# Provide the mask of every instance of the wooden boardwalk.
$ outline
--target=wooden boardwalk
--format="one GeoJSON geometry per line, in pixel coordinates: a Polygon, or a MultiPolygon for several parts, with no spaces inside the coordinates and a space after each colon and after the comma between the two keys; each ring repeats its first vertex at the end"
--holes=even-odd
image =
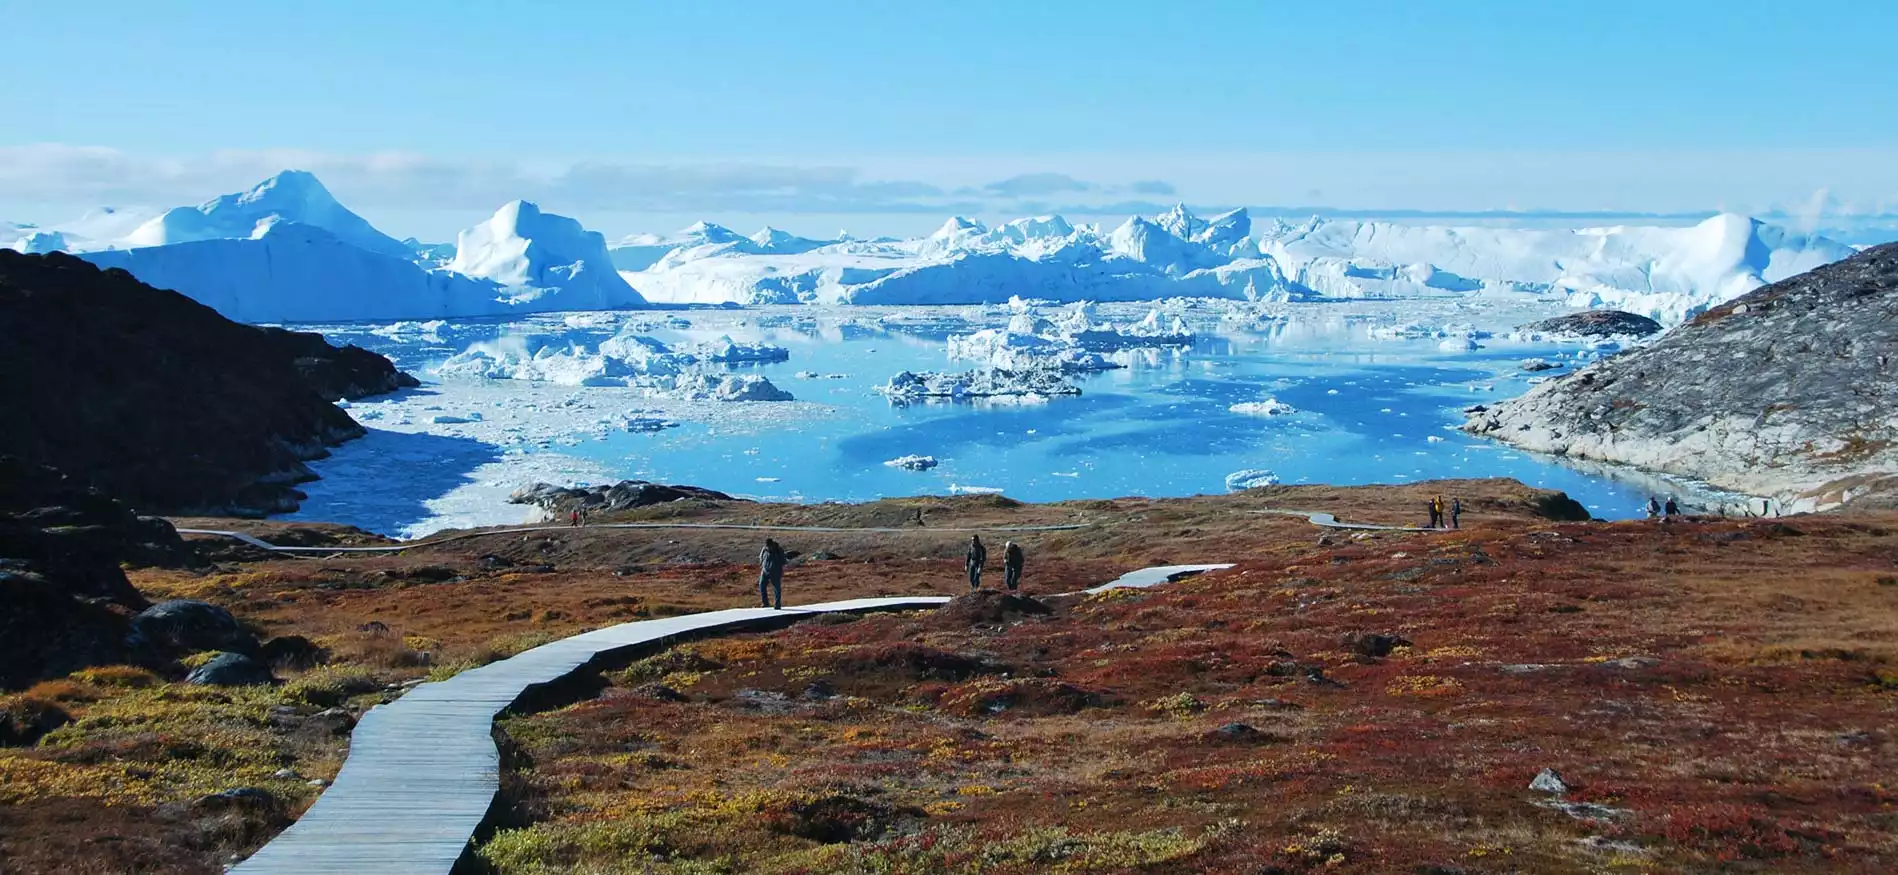
{"type": "Polygon", "coordinates": [[[500,757],[493,736],[493,720],[502,712],[591,664],[686,636],[781,624],[801,614],[932,608],[949,601],[942,596],[861,599],[792,607],[780,611],[758,608],[736,609],[628,623],[577,635],[438,682],[420,685],[396,701],[367,711],[354,731],[349,754],[334,783],[298,821],[232,871],[246,875],[352,875],[448,873],[469,850],[471,841],[486,819],[499,791],[500,757]]]}

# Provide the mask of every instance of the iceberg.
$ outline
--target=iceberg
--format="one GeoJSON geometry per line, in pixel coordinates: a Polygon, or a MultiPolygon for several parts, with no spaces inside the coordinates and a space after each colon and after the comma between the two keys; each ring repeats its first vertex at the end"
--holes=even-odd
{"type": "Polygon", "coordinates": [[[1225,479],[1226,488],[1230,491],[1241,491],[1249,489],[1278,485],[1280,481],[1279,477],[1271,471],[1260,469],[1244,469],[1227,475],[1225,479]]]}
{"type": "Polygon", "coordinates": [[[928,399],[964,400],[982,398],[1016,397],[1030,399],[1062,395],[1080,395],[1082,390],[1067,381],[1057,372],[1045,369],[1014,371],[986,368],[958,373],[928,372],[919,373],[904,371],[892,377],[887,384],[877,390],[896,401],[918,401],[928,399]]]}
{"type": "Polygon", "coordinates": [[[924,455],[906,455],[883,462],[885,466],[915,471],[922,471],[937,467],[939,463],[935,457],[924,455]]]}
{"type": "Polygon", "coordinates": [[[244,239],[262,236],[264,226],[280,222],[292,222],[321,229],[342,243],[376,254],[406,259],[413,255],[412,247],[388,236],[340,204],[312,172],[286,169],[244,192],[225,195],[192,207],[174,208],[142,224],[117,242],[121,248],[149,247],[218,239],[244,239]]]}
{"type": "Polygon", "coordinates": [[[1267,398],[1261,401],[1236,403],[1227,408],[1231,412],[1246,415],[1268,417],[1291,415],[1297,413],[1297,409],[1291,405],[1272,398],[1267,398]]]}
{"type": "Polygon", "coordinates": [[[586,230],[574,219],[543,212],[532,202],[515,201],[501,207],[488,221],[462,232],[457,239],[455,257],[444,270],[497,283],[510,303],[533,303],[544,298],[558,301],[551,309],[598,310],[643,306],[647,302],[613,269],[603,235],[586,230]]]}

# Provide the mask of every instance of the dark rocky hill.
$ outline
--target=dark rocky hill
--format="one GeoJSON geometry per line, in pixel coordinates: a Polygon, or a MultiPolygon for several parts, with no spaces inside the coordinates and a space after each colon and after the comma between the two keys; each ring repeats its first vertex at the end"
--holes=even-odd
{"type": "Polygon", "coordinates": [[[1621,463],[1702,479],[1717,487],[1774,499],[1785,510],[1818,510],[1850,503],[1889,503],[1898,491],[1898,244],[1889,244],[1762,288],[1708,311],[1652,343],[1536,387],[1521,397],[1475,413],[1465,429],[1534,450],[1621,463]]]}
{"type": "Polygon", "coordinates": [[[303,462],[327,455],[327,447],[363,434],[361,427],[332,403],[416,385],[385,358],[354,346],[335,348],[318,335],[238,324],[180,294],[149,287],[122,270],[104,270],[67,254],[29,255],[0,250],[0,410],[0,452],[48,465],[145,513],[193,511],[250,515],[293,509],[300,496],[291,485],[314,478],[303,462]]]}

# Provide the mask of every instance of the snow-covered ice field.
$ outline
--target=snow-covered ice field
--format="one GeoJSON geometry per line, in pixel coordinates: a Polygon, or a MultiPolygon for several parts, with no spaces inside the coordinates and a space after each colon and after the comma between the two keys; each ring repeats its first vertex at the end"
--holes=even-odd
{"type": "MultiPolygon", "coordinates": [[[[1285,483],[1364,483],[1504,475],[1571,493],[1601,517],[1632,516],[1651,491],[1691,491],[1639,473],[1572,467],[1460,434],[1461,408],[1515,395],[1548,372],[1525,372],[1522,361],[1536,357],[1568,367],[1595,353],[1578,346],[1507,339],[1513,326],[1565,310],[1556,302],[1478,300],[1266,303],[1180,301],[1096,308],[1102,322],[1137,323],[1158,307],[1163,325],[1182,320],[1195,335],[1191,346],[1135,348],[1108,355],[1122,369],[1066,375],[1082,394],[901,404],[876,391],[900,371],[963,371],[978,363],[950,359],[947,338],[1010,325],[1008,307],[808,307],[539,315],[521,319],[314,326],[333,339],[383,352],[426,382],[421,389],[350,406],[371,433],[312,466],[325,478],[304,487],[311,497],[299,514],[411,537],[447,527],[521,522],[532,512],[504,501],[512,488],[536,481],[584,483],[636,478],[695,485],[761,499],[816,501],[996,490],[1025,501],[1221,492],[1233,472],[1267,471],[1285,483]],[[786,348],[786,361],[711,366],[769,380],[794,402],[682,400],[635,385],[577,385],[435,374],[444,362],[471,349],[579,349],[578,361],[616,335],[652,338],[671,350],[731,349],[721,339],[786,348]],[[939,464],[921,471],[884,463],[906,455],[933,456],[939,464]]],[[[570,382],[626,383],[552,369],[570,382]]],[[[1040,314],[1060,318],[1066,310],[1047,306],[1040,314]]]]}

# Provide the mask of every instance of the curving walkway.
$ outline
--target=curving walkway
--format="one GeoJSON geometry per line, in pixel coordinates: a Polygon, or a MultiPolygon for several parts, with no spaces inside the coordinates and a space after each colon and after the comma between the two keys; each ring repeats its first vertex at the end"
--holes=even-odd
{"type": "Polygon", "coordinates": [[[1348,530],[1424,532],[1451,531],[1447,529],[1435,529],[1427,527],[1393,526],[1339,522],[1332,513],[1269,509],[1249,511],[1254,514],[1270,514],[1303,517],[1314,525],[1326,528],[1348,530]]]}
{"type": "MultiPolygon", "coordinates": [[[[905,533],[928,532],[967,533],[1011,533],[1067,531],[1089,528],[1092,523],[1039,526],[976,528],[944,527],[843,527],[702,523],[602,523],[579,527],[589,529],[697,529],[839,533],[905,533]]],[[[424,539],[392,545],[357,547],[323,546],[278,546],[248,534],[234,531],[187,528],[175,529],[180,534],[228,537],[265,550],[288,553],[367,553],[394,552],[482,537],[519,533],[569,531],[576,527],[559,525],[544,525],[481,530],[432,539],[424,539]]]]}
{"type": "Polygon", "coordinates": [[[367,711],[354,731],[348,756],[336,779],[299,820],[232,871],[246,875],[351,875],[448,873],[465,854],[499,793],[500,757],[492,733],[497,715],[587,666],[628,652],[697,633],[769,627],[802,615],[827,612],[857,612],[936,607],[948,601],[946,597],[857,599],[776,610],[743,608],[622,624],[570,637],[458,675],[446,681],[422,684],[393,702],[367,711]]]}
{"type": "MultiPolygon", "coordinates": [[[[743,608],[627,623],[569,637],[436,683],[422,684],[393,702],[366,711],[353,733],[347,758],[335,781],[295,823],[232,871],[241,875],[348,875],[449,873],[470,849],[499,792],[501,763],[493,735],[496,716],[589,666],[691,635],[772,627],[806,614],[935,608],[951,600],[945,596],[860,599],[790,607],[783,610],[743,608]]],[[[1094,593],[1117,588],[1144,588],[1231,566],[1227,563],[1146,567],[1083,592],[1094,593]]]]}

